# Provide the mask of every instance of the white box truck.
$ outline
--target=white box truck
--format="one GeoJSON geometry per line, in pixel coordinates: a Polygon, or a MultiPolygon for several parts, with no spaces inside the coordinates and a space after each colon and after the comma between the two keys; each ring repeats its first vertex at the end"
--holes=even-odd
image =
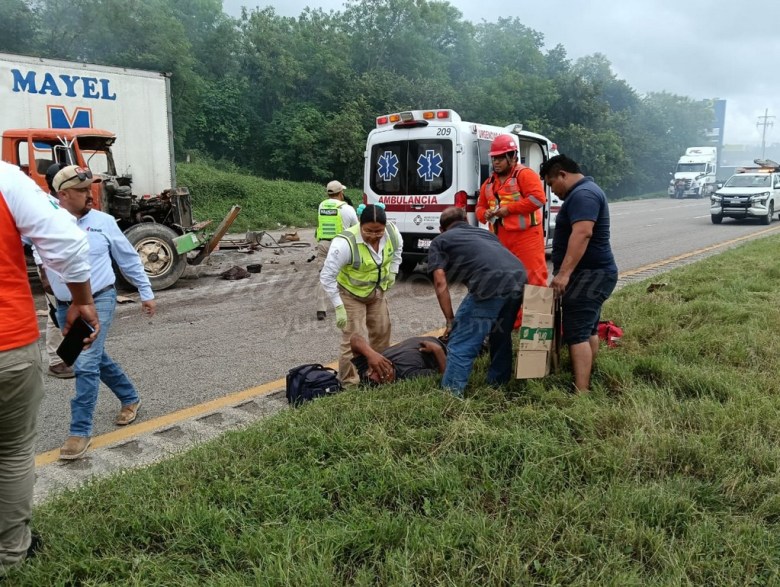
{"type": "Polygon", "coordinates": [[[689,147],[680,158],[672,175],[668,189],[668,197],[680,199],[689,197],[696,198],[708,197],[717,190],[717,147],[689,147]]]}
{"type": "Polygon", "coordinates": [[[206,224],[193,222],[190,196],[187,188],[176,188],[169,76],[162,73],[46,59],[0,53],[0,135],[2,139],[2,160],[20,166],[45,192],[49,191],[45,178],[46,171],[54,162],[86,166],[105,180],[93,186],[95,207],[113,215],[139,253],[154,289],[164,289],[177,282],[187,263],[198,264],[211,252],[237,215],[239,208],[234,207],[209,241],[201,233],[206,224]]]}

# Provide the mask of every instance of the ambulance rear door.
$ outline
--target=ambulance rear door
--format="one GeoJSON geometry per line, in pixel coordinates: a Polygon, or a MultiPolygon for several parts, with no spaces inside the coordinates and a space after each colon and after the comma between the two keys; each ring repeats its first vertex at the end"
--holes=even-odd
{"type": "Polygon", "coordinates": [[[385,204],[388,217],[399,228],[404,240],[404,258],[420,260],[426,256],[431,241],[439,232],[439,217],[442,209],[455,204],[455,165],[457,137],[457,125],[437,122],[433,124],[422,124],[406,127],[399,125],[391,130],[373,133],[368,146],[366,170],[366,198],[369,203],[381,202],[385,204]]]}

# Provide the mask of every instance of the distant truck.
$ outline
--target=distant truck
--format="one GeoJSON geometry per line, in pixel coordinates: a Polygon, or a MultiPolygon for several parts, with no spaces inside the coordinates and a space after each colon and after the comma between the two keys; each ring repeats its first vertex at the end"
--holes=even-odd
{"type": "Polygon", "coordinates": [[[713,224],[721,224],[724,218],[746,219],[751,218],[759,219],[763,225],[768,225],[772,222],[774,214],[780,212],[780,164],[771,160],[754,159],[756,166],[738,169],[711,198],[711,219],[713,224]]]}
{"type": "Polygon", "coordinates": [[[710,196],[717,188],[717,147],[689,147],[680,158],[674,171],[668,187],[668,194],[670,198],[700,198],[710,196]]]}
{"type": "Polygon", "coordinates": [[[240,208],[234,207],[210,239],[206,239],[203,230],[209,222],[195,223],[189,191],[175,185],[172,120],[169,77],[162,73],[44,59],[0,53],[0,135],[2,139],[2,159],[21,168],[47,193],[45,173],[53,162],[86,166],[104,179],[102,183],[92,185],[95,208],[113,215],[139,254],[154,290],[171,287],[182,274],[186,265],[199,263],[209,255],[236,217],[240,208]]]}

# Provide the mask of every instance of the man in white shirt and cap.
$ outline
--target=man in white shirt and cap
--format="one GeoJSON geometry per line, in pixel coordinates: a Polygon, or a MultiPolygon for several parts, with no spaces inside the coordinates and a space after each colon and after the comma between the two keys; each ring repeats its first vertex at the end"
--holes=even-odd
{"type": "MultiPolygon", "coordinates": [[[[119,228],[114,217],[93,208],[92,184],[101,182],[100,178],[92,176],[91,170],[72,165],[64,168],[55,175],[52,184],[58,196],[60,206],[76,217],[76,223],[87,235],[90,250],[91,288],[101,326],[100,333],[90,349],[81,353],[73,366],[76,378],[75,396],[71,401],[71,419],[69,435],[60,451],[60,459],[73,460],[83,457],[91,442],[94,411],[101,381],[106,384],[121,402],[121,407],[114,424],[121,426],[130,424],[136,419],[140,403],[140,397],[135,387],[123,370],[105,351],[105,342],[111,326],[116,305],[115,275],[112,264],[112,259],[125,276],[139,291],[143,313],[150,317],[155,314],[156,306],[150,283],[137,252],[119,228]]],[[[47,276],[58,303],[57,314],[61,324],[72,300],[61,278],[46,267],[47,276]]]]}

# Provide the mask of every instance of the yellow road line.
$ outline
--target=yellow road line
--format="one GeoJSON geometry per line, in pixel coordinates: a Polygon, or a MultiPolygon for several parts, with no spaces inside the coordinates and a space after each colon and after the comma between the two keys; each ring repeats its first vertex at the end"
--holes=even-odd
{"type": "Polygon", "coordinates": [[[666,265],[714,250],[767,234],[780,231],[780,225],[773,228],[769,228],[733,239],[716,244],[662,260],[634,269],[619,274],[619,278],[621,279],[662,267],[666,265]]]}
{"type": "MultiPolygon", "coordinates": [[[[176,411],[154,419],[137,423],[100,436],[93,437],[90,450],[118,443],[152,431],[166,428],[190,419],[247,401],[251,399],[267,395],[275,391],[285,388],[286,382],[284,378],[273,381],[200,404],[176,411]]],[[[41,466],[57,461],[59,457],[59,448],[36,455],[35,466],[41,466]]],[[[442,334],[444,330],[435,330],[421,336],[437,336],[442,334]]],[[[331,368],[338,369],[338,362],[334,362],[324,366],[331,368]]]]}
{"type": "MultiPolygon", "coordinates": [[[[269,394],[285,386],[285,379],[280,379],[187,408],[167,414],[163,416],[118,429],[113,432],[93,437],[90,449],[98,448],[117,443],[154,430],[166,428],[185,420],[189,419],[230,406],[234,405],[253,398],[269,394]]],[[[36,455],[36,466],[48,464],[57,460],[59,456],[59,448],[36,455]]]]}

